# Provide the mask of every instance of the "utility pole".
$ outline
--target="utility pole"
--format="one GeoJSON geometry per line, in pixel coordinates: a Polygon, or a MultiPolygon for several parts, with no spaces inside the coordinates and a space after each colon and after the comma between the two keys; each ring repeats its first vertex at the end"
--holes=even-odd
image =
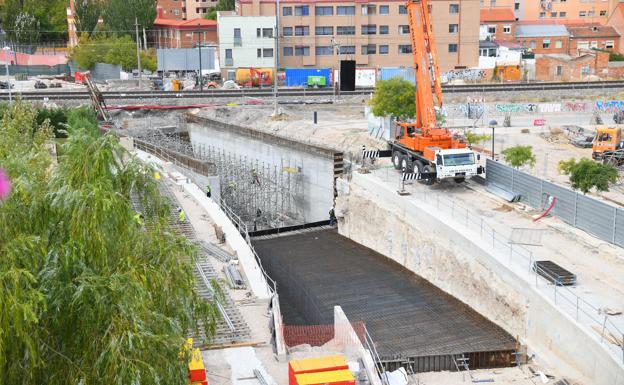
{"type": "Polygon", "coordinates": [[[142,72],[140,56],[140,47],[139,30],[138,28],[139,26],[137,17],[135,17],[135,29],[136,37],[137,53],[137,57],[139,76],[140,81],[142,78],[142,72]]]}
{"type": "Polygon", "coordinates": [[[279,26],[280,0],[276,0],[276,19],[275,35],[274,70],[273,83],[274,81],[274,109],[273,116],[278,116],[278,79],[279,57],[279,37],[280,33],[279,30],[279,26]]]}
{"type": "Polygon", "coordinates": [[[202,57],[201,52],[202,38],[202,34],[199,22],[198,24],[198,28],[199,42],[198,49],[199,47],[199,79],[200,91],[203,91],[203,84],[202,65],[202,57]]]}

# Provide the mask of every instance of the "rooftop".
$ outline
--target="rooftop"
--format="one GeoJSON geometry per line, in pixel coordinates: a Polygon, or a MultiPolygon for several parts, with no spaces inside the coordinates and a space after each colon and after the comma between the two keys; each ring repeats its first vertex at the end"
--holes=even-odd
{"type": "Polygon", "coordinates": [[[198,18],[189,20],[176,20],[172,19],[156,18],[154,22],[154,27],[169,27],[181,29],[190,29],[194,28],[209,29],[216,29],[217,23],[216,21],[202,18],[198,18]]]}
{"type": "Polygon", "coordinates": [[[569,36],[568,31],[564,25],[519,25],[516,29],[516,37],[521,38],[541,37],[560,36],[569,36]]]}
{"type": "Polygon", "coordinates": [[[620,35],[613,27],[609,26],[605,26],[597,24],[590,24],[592,25],[569,26],[567,28],[570,34],[570,38],[609,37],[620,37],[620,35]]]}
{"type": "Polygon", "coordinates": [[[511,8],[491,8],[487,9],[480,9],[480,22],[490,22],[507,21],[512,22],[516,20],[515,16],[511,8]]]}

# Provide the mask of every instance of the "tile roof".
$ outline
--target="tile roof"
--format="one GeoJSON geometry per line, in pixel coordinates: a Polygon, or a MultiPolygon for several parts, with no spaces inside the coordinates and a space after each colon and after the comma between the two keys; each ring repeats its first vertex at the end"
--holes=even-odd
{"type": "Polygon", "coordinates": [[[491,8],[487,9],[480,9],[480,21],[483,22],[510,21],[509,22],[515,21],[515,16],[511,8],[491,8]]]}
{"type": "Polygon", "coordinates": [[[619,37],[620,35],[613,27],[609,26],[605,26],[597,24],[592,25],[576,26],[567,26],[571,38],[579,38],[602,37],[619,37]]]}
{"type": "Polygon", "coordinates": [[[539,37],[562,36],[569,36],[568,31],[564,25],[518,25],[516,28],[516,37],[521,38],[539,37]]]}
{"type": "Polygon", "coordinates": [[[154,26],[167,27],[191,28],[198,27],[205,28],[216,27],[217,23],[215,20],[210,20],[202,18],[198,18],[190,20],[176,20],[170,19],[156,18],[154,22],[154,26]]]}

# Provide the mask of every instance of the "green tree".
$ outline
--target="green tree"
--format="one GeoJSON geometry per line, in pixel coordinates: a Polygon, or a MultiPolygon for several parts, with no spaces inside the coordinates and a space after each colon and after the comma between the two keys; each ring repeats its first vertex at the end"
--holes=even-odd
{"type": "Polygon", "coordinates": [[[189,330],[196,329],[201,320],[209,335],[214,332],[216,308],[198,297],[192,272],[192,262],[196,252],[188,241],[175,235],[168,223],[170,209],[159,194],[152,171],[127,153],[112,135],[98,136],[93,115],[84,110],[68,114],[68,121],[85,127],[74,127],[55,166],[45,145],[53,136],[47,120],[33,133],[37,112],[29,105],[18,100],[5,112],[0,124],[0,163],[12,180],[12,192],[0,205],[0,364],[0,383],[16,385],[37,384],[181,384],[187,381],[186,364],[179,355],[189,330]],[[131,195],[141,202],[145,228],[135,224],[131,195]]]}
{"type": "Polygon", "coordinates": [[[102,11],[102,4],[101,0],[75,0],[74,4],[74,8],[76,31],[80,36],[83,32],[89,36],[95,31],[102,11]]]}
{"type": "Polygon", "coordinates": [[[489,135],[481,135],[477,134],[472,131],[468,130],[464,132],[464,135],[469,146],[471,146],[474,144],[482,142],[490,139],[492,137],[489,135]]]}
{"type": "Polygon", "coordinates": [[[516,146],[514,147],[508,148],[502,151],[502,154],[506,162],[510,164],[513,168],[518,168],[528,164],[533,167],[536,161],[536,159],[532,151],[532,146],[516,146]]]}
{"type": "Polygon", "coordinates": [[[230,11],[235,9],[235,0],[219,0],[216,6],[211,8],[208,13],[204,16],[207,19],[212,20],[216,20],[217,18],[217,12],[220,11],[230,11]]]}
{"type": "Polygon", "coordinates": [[[36,0],[5,0],[1,6],[2,24],[7,33],[9,39],[22,45],[34,45],[41,41],[46,42],[58,42],[67,40],[67,27],[66,10],[67,2],[64,0],[50,0],[46,1],[36,0]]]}
{"type": "Polygon", "coordinates": [[[106,0],[102,10],[102,16],[107,30],[119,35],[130,35],[134,36],[135,32],[135,18],[139,25],[139,30],[145,29],[148,30],[152,28],[155,19],[157,15],[156,5],[158,0],[106,0]]]}
{"type": "Polygon", "coordinates": [[[573,157],[567,161],[560,161],[558,167],[560,172],[569,176],[572,188],[582,191],[585,194],[594,188],[598,191],[609,191],[609,184],[617,182],[618,174],[617,169],[610,165],[605,165],[586,158],[582,158],[578,162],[573,157]]]}
{"type": "Polygon", "coordinates": [[[407,119],[415,117],[415,86],[410,82],[396,77],[386,81],[379,81],[376,85],[375,92],[370,102],[373,114],[380,117],[389,116],[399,119],[407,119]]]}
{"type": "MultiPolygon", "coordinates": [[[[129,36],[111,36],[97,35],[90,38],[84,33],[80,38],[78,45],[71,50],[70,59],[75,61],[80,68],[91,69],[97,63],[105,63],[117,65],[121,65],[124,70],[129,71],[137,68],[138,64],[136,54],[136,42],[129,36]]],[[[141,62],[143,68],[151,71],[155,71],[157,66],[156,59],[156,54],[154,50],[141,51],[141,62]]]]}

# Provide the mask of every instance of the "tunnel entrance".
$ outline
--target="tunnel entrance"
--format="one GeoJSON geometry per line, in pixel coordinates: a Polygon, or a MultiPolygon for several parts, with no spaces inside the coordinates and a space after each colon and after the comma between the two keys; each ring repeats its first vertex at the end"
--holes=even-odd
{"type": "Polygon", "coordinates": [[[338,234],[335,230],[307,230],[296,234],[255,237],[252,242],[270,276],[277,281],[282,313],[285,325],[323,325],[332,323],[333,306],[340,305],[352,322],[363,322],[371,335],[383,363],[389,370],[408,365],[414,372],[456,369],[454,359],[463,356],[469,358],[470,368],[488,368],[514,365],[517,344],[512,336],[464,304],[403,267],[380,254],[338,234]]]}

